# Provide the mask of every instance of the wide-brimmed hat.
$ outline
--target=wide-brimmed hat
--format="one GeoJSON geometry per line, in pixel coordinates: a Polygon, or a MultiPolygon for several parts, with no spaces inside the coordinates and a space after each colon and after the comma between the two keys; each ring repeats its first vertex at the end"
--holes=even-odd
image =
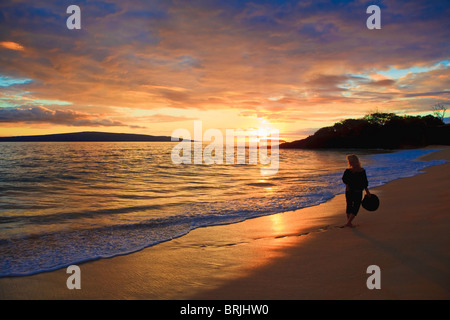
{"type": "Polygon", "coordinates": [[[369,195],[371,196],[365,195],[361,203],[363,208],[369,211],[374,211],[378,209],[380,203],[379,198],[374,194],[369,195]]]}

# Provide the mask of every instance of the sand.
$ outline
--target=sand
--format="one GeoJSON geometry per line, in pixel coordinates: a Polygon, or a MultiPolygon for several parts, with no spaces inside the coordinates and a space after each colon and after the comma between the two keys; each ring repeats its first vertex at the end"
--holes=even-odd
{"type": "MultiPolygon", "coordinates": [[[[375,212],[361,210],[355,220],[356,228],[340,228],[345,222],[345,198],[341,194],[318,206],[248,220],[240,223],[196,229],[185,236],[127,255],[79,264],[81,271],[81,290],[69,290],[66,285],[68,275],[65,269],[22,277],[0,278],[0,299],[152,299],[156,300],[205,299],[269,299],[273,300],[346,299],[450,299],[450,216],[449,203],[450,163],[427,168],[423,174],[393,181],[381,187],[371,189],[381,200],[380,208],[375,212]],[[366,269],[373,264],[380,268],[380,289],[369,289],[366,283],[369,276],[366,269]]],[[[444,150],[428,154],[425,159],[450,159],[450,147],[437,147],[444,150]]]]}

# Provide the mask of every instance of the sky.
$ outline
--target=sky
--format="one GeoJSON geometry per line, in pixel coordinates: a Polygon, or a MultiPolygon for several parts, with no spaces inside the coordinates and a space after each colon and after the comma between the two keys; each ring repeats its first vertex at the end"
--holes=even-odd
{"type": "Polygon", "coordinates": [[[194,120],[201,120],[203,128],[230,129],[266,128],[279,130],[280,138],[290,141],[310,135],[320,128],[348,118],[358,118],[375,111],[411,115],[432,115],[432,107],[437,104],[448,105],[450,100],[450,1],[292,1],[196,0],[88,1],[64,0],[40,1],[2,0],[0,4],[0,136],[28,135],[88,131],[119,132],[170,136],[175,129],[184,128],[193,132],[194,120]],[[371,14],[365,12],[371,4],[381,8],[381,29],[367,29],[366,22],[371,14]],[[68,29],[66,23],[71,14],[65,11],[69,5],[78,5],[81,12],[81,29],[68,29]]]}

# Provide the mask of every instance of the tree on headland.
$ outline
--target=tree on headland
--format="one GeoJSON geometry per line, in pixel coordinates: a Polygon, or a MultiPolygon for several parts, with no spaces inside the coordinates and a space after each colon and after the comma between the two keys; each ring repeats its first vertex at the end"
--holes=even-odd
{"type": "Polygon", "coordinates": [[[436,104],[436,105],[432,107],[433,112],[434,116],[444,121],[445,113],[447,109],[443,104],[436,104]]]}
{"type": "Polygon", "coordinates": [[[312,135],[304,139],[282,144],[281,143],[280,148],[297,148],[308,149],[331,148],[363,148],[367,149],[374,148],[393,149],[400,148],[421,147],[432,144],[450,145],[450,125],[445,125],[442,119],[433,115],[419,116],[402,116],[391,113],[383,113],[378,111],[369,114],[359,119],[348,119],[335,123],[333,126],[321,128],[312,135]]]}
{"type": "Polygon", "coordinates": [[[363,117],[363,119],[368,121],[371,124],[375,124],[384,125],[389,121],[391,121],[400,117],[394,113],[383,113],[376,111],[378,112],[370,113],[368,114],[363,117]]]}

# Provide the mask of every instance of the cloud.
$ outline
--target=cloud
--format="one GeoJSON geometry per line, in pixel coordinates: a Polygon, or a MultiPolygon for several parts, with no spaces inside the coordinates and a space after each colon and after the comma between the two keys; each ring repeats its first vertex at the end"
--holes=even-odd
{"type": "Polygon", "coordinates": [[[144,121],[144,122],[159,123],[171,122],[188,121],[198,120],[198,118],[193,117],[181,116],[177,116],[162,114],[156,114],[154,115],[141,117],[140,119],[144,121]]]}
{"type": "Polygon", "coordinates": [[[0,87],[8,87],[19,84],[24,84],[28,83],[32,81],[31,79],[16,79],[16,78],[1,76],[0,74],[0,87]]]}
{"type": "Polygon", "coordinates": [[[1,43],[0,41],[0,46],[7,49],[18,51],[23,51],[26,49],[23,46],[18,43],[10,41],[2,41],[1,43]]]}
{"type": "Polygon", "coordinates": [[[406,94],[404,94],[404,97],[428,97],[426,96],[435,97],[441,97],[450,96],[450,91],[448,90],[444,91],[432,92],[421,92],[406,94]]]}
{"type": "Polygon", "coordinates": [[[0,108],[0,123],[48,123],[60,125],[77,126],[95,126],[93,127],[103,126],[107,127],[114,126],[129,126],[121,122],[112,120],[107,118],[100,118],[100,115],[84,113],[71,110],[51,110],[40,105],[39,107],[27,107],[23,108],[19,107],[7,108],[0,108]]]}
{"type": "Polygon", "coordinates": [[[379,87],[386,87],[393,86],[396,82],[396,80],[390,79],[382,79],[384,80],[369,81],[366,85],[374,86],[379,87]]]}

